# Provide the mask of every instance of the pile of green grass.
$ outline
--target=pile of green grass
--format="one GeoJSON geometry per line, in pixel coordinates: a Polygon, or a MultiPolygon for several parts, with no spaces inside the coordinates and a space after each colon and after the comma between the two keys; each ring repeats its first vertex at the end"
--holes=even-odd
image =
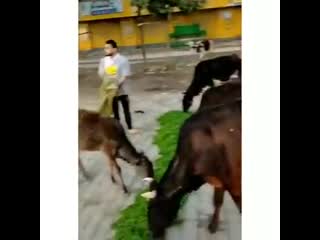
{"type": "MultiPolygon", "coordinates": [[[[166,170],[175,152],[180,128],[183,123],[191,114],[175,111],[171,111],[161,116],[158,120],[160,124],[160,128],[155,137],[154,142],[158,147],[160,151],[160,158],[154,163],[155,177],[158,181],[166,170]]],[[[147,240],[150,238],[149,233],[147,219],[147,201],[141,197],[139,192],[136,198],[134,204],[123,210],[120,217],[113,225],[115,232],[115,240],[147,240]]]]}

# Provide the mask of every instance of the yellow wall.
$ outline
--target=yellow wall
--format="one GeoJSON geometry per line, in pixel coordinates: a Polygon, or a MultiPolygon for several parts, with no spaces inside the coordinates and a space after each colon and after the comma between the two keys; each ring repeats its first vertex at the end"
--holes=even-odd
{"type": "Polygon", "coordinates": [[[168,38],[168,25],[166,21],[162,21],[164,22],[158,23],[155,25],[145,25],[144,28],[144,36],[145,44],[152,44],[163,43],[167,42],[168,38]]]}
{"type": "Polygon", "coordinates": [[[211,39],[236,38],[241,36],[241,8],[238,7],[234,8],[226,8],[204,11],[206,12],[198,12],[190,16],[191,22],[195,23],[199,23],[203,29],[207,30],[207,37],[211,39]]]}
{"type": "Polygon", "coordinates": [[[215,20],[213,23],[212,29],[210,28],[206,28],[211,30],[209,37],[214,39],[223,38],[241,37],[241,21],[242,23],[241,14],[241,8],[232,8],[228,9],[221,9],[217,10],[217,14],[213,15],[215,20]],[[225,14],[229,15],[230,18],[225,19],[225,14]]]}
{"type": "MultiPolygon", "coordinates": [[[[180,13],[175,13],[169,23],[164,20],[157,24],[147,25],[144,26],[144,34],[145,44],[150,44],[165,43],[169,40],[168,36],[170,32],[172,32],[175,25],[180,24],[185,24],[198,23],[203,29],[207,31],[207,36],[209,39],[230,38],[236,38],[241,36],[241,6],[235,7],[226,7],[233,1],[231,0],[207,0],[205,9],[189,15],[184,15],[180,13]]],[[[87,50],[93,48],[103,48],[106,39],[113,39],[117,41],[120,46],[134,46],[139,45],[141,41],[138,27],[136,25],[136,21],[134,17],[128,17],[124,18],[125,15],[132,16],[132,9],[128,1],[124,1],[124,13],[104,15],[101,16],[112,16],[117,18],[111,19],[88,21],[83,22],[80,18],[79,33],[82,32],[90,31],[91,33],[87,35],[79,35],[79,46],[80,50],[87,50]]],[[[149,17],[145,17],[145,21],[148,21],[149,17]]],[[[233,0],[235,2],[239,2],[239,0],[233,0]]]]}
{"type": "Polygon", "coordinates": [[[139,37],[138,32],[139,34],[134,17],[129,19],[125,19],[120,21],[121,40],[121,45],[126,46],[134,46],[138,44],[139,37]]]}
{"type": "Polygon", "coordinates": [[[88,24],[84,24],[83,23],[79,24],[79,48],[82,50],[88,50],[92,49],[91,38],[91,34],[89,32],[89,28],[88,24]]]}
{"type": "Polygon", "coordinates": [[[109,39],[113,39],[121,45],[123,45],[121,39],[120,26],[118,22],[110,21],[96,21],[89,24],[89,28],[91,33],[92,45],[93,48],[102,48],[104,45],[106,40],[109,39]]]}

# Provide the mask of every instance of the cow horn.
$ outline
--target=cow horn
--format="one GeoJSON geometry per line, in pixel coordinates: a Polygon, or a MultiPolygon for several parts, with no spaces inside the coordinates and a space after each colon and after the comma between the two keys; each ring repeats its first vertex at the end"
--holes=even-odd
{"type": "Polygon", "coordinates": [[[155,190],[154,191],[148,192],[141,194],[141,196],[149,200],[150,199],[152,199],[156,197],[157,193],[155,190]]]}
{"type": "Polygon", "coordinates": [[[150,177],[146,177],[148,178],[144,178],[143,181],[146,183],[150,183],[154,181],[154,179],[150,177]]]}

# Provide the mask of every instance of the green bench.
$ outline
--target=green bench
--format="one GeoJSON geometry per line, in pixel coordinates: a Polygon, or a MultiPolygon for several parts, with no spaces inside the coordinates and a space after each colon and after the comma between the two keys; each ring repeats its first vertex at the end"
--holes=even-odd
{"type": "Polygon", "coordinates": [[[173,33],[169,34],[169,37],[172,39],[191,38],[194,37],[202,37],[207,35],[206,31],[201,29],[199,24],[193,24],[191,25],[179,25],[175,26],[174,31],[173,33]]]}
{"type": "Polygon", "coordinates": [[[173,48],[187,47],[189,45],[185,44],[189,41],[194,41],[204,39],[208,33],[204,30],[202,30],[199,24],[192,24],[190,25],[178,25],[174,27],[174,32],[169,34],[170,42],[170,46],[173,48]]]}

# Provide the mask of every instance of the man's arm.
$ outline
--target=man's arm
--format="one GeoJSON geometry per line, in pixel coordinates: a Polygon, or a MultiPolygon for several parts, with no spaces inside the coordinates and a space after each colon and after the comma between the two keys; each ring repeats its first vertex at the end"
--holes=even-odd
{"type": "Polygon", "coordinates": [[[121,76],[119,79],[119,86],[120,86],[124,83],[127,78],[127,76],[121,76]]]}
{"type": "Polygon", "coordinates": [[[100,61],[99,67],[98,70],[98,74],[101,79],[103,79],[104,73],[104,60],[103,57],[100,61]]]}
{"type": "Polygon", "coordinates": [[[131,74],[131,70],[129,62],[126,58],[125,60],[122,67],[121,75],[119,79],[119,86],[121,86],[128,78],[131,74]]]}

